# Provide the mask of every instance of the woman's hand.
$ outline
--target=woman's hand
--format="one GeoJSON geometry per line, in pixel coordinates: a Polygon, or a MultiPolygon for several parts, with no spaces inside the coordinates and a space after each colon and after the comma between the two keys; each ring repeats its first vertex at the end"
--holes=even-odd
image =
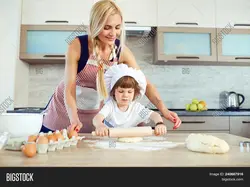
{"type": "Polygon", "coordinates": [[[83,126],[81,122],[79,121],[81,120],[77,120],[72,122],[71,123],[71,124],[68,128],[68,132],[73,131],[71,130],[75,130],[77,132],[81,131],[80,130],[83,126]]]}
{"type": "Polygon", "coordinates": [[[157,125],[155,128],[155,133],[157,136],[161,135],[165,135],[167,132],[167,127],[163,124],[159,124],[161,125],[157,125]]]}
{"type": "Polygon", "coordinates": [[[104,125],[97,126],[95,132],[97,137],[98,136],[108,136],[109,134],[108,127],[107,127],[103,124],[104,125]]]}
{"type": "Polygon", "coordinates": [[[174,125],[173,129],[175,129],[179,128],[180,124],[181,126],[181,121],[177,114],[174,112],[167,110],[169,109],[164,109],[162,113],[163,117],[170,121],[174,123],[174,125]]]}

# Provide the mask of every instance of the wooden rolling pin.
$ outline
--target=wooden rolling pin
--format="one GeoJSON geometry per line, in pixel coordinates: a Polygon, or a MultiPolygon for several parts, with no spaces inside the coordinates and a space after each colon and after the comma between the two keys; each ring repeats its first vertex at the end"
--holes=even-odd
{"type": "MultiPolygon", "coordinates": [[[[109,134],[108,136],[112,138],[123,137],[138,137],[151,136],[155,134],[155,132],[152,128],[148,126],[149,127],[139,127],[123,128],[109,128],[109,134]]],[[[93,136],[96,136],[96,134],[94,130],[92,133],[93,136]]]]}

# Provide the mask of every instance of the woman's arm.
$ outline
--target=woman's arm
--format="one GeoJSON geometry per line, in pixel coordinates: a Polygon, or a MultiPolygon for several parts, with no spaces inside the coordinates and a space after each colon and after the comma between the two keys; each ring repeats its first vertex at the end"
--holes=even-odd
{"type": "MultiPolygon", "coordinates": [[[[180,126],[181,122],[181,121],[176,113],[169,111],[160,97],[160,96],[157,90],[151,83],[147,78],[147,84],[146,91],[145,95],[147,96],[151,103],[155,105],[160,112],[162,113],[165,118],[171,121],[175,124],[174,127],[174,129],[178,128],[180,126]]],[[[126,46],[124,46],[121,53],[120,59],[120,63],[122,63],[126,64],[131,67],[138,69],[140,69],[137,63],[133,54],[130,49],[126,46]]]]}
{"type": "Polygon", "coordinates": [[[77,125],[80,121],[78,117],[77,111],[76,98],[76,77],[77,73],[78,61],[80,58],[80,43],[78,39],[74,39],[70,45],[69,45],[66,57],[65,74],[65,78],[64,83],[65,81],[64,100],[65,104],[68,114],[71,124],[72,125],[77,125]]]}

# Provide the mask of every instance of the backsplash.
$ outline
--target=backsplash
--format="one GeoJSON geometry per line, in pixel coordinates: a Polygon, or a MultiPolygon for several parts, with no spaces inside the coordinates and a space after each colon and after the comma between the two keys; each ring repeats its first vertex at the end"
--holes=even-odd
{"type": "MultiPolygon", "coordinates": [[[[138,37],[129,37],[127,40],[127,44],[135,56],[137,62],[140,66],[148,79],[154,84],[168,108],[184,108],[186,103],[190,103],[193,98],[206,101],[209,108],[219,108],[219,94],[223,91],[234,91],[243,94],[245,97],[245,101],[242,106],[244,108],[250,108],[250,67],[210,66],[189,66],[157,65],[153,65],[153,39],[143,40],[138,37]]],[[[64,64],[57,64],[51,65],[45,64],[47,65],[30,65],[29,90],[29,106],[34,107],[45,107],[59,82],[63,79],[64,73],[64,64]]],[[[146,105],[150,102],[145,96],[141,102],[146,105]]]]}

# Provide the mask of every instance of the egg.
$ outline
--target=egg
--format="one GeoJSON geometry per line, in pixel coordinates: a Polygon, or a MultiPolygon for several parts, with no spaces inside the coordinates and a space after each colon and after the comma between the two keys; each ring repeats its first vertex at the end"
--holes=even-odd
{"type": "Polygon", "coordinates": [[[54,133],[55,137],[56,137],[57,141],[60,140],[64,140],[64,138],[60,131],[58,130],[57,129],[54,133]]]}
{"type": "Polygon", "coordinates": [[[28,138],[28,142],[36,142],[36,141],[38,137],[37,135],[30,135],[28,138]]]}
{"type": "Polygon", "coordinates": [[[35,156],[37,151],[36,144],[35,142],[29,142],[25,143],[25,144],[21,146],[21,149],[24,155],[28,157],[33,157],[35,156]]]}
{"type": "Polygon", "coordinates": [[[37,144],[48,144],[48,138],[43,134],[45,133],[40,133],[38,139],[37,140],[37,144]]]}
{"type": "Polygon", "coordinates": [[[75,130],[71,130],[68,134],[68,137],[71,139],[73,136],[76,137],[78,136],[78,134],[75,130]]]}
{"type": "Polygon", "coordinates": [[[56,142],[57,141],[57,137],[50,131],[49,133],[48,131],[47,137],[49,142],[56,142]]]}

